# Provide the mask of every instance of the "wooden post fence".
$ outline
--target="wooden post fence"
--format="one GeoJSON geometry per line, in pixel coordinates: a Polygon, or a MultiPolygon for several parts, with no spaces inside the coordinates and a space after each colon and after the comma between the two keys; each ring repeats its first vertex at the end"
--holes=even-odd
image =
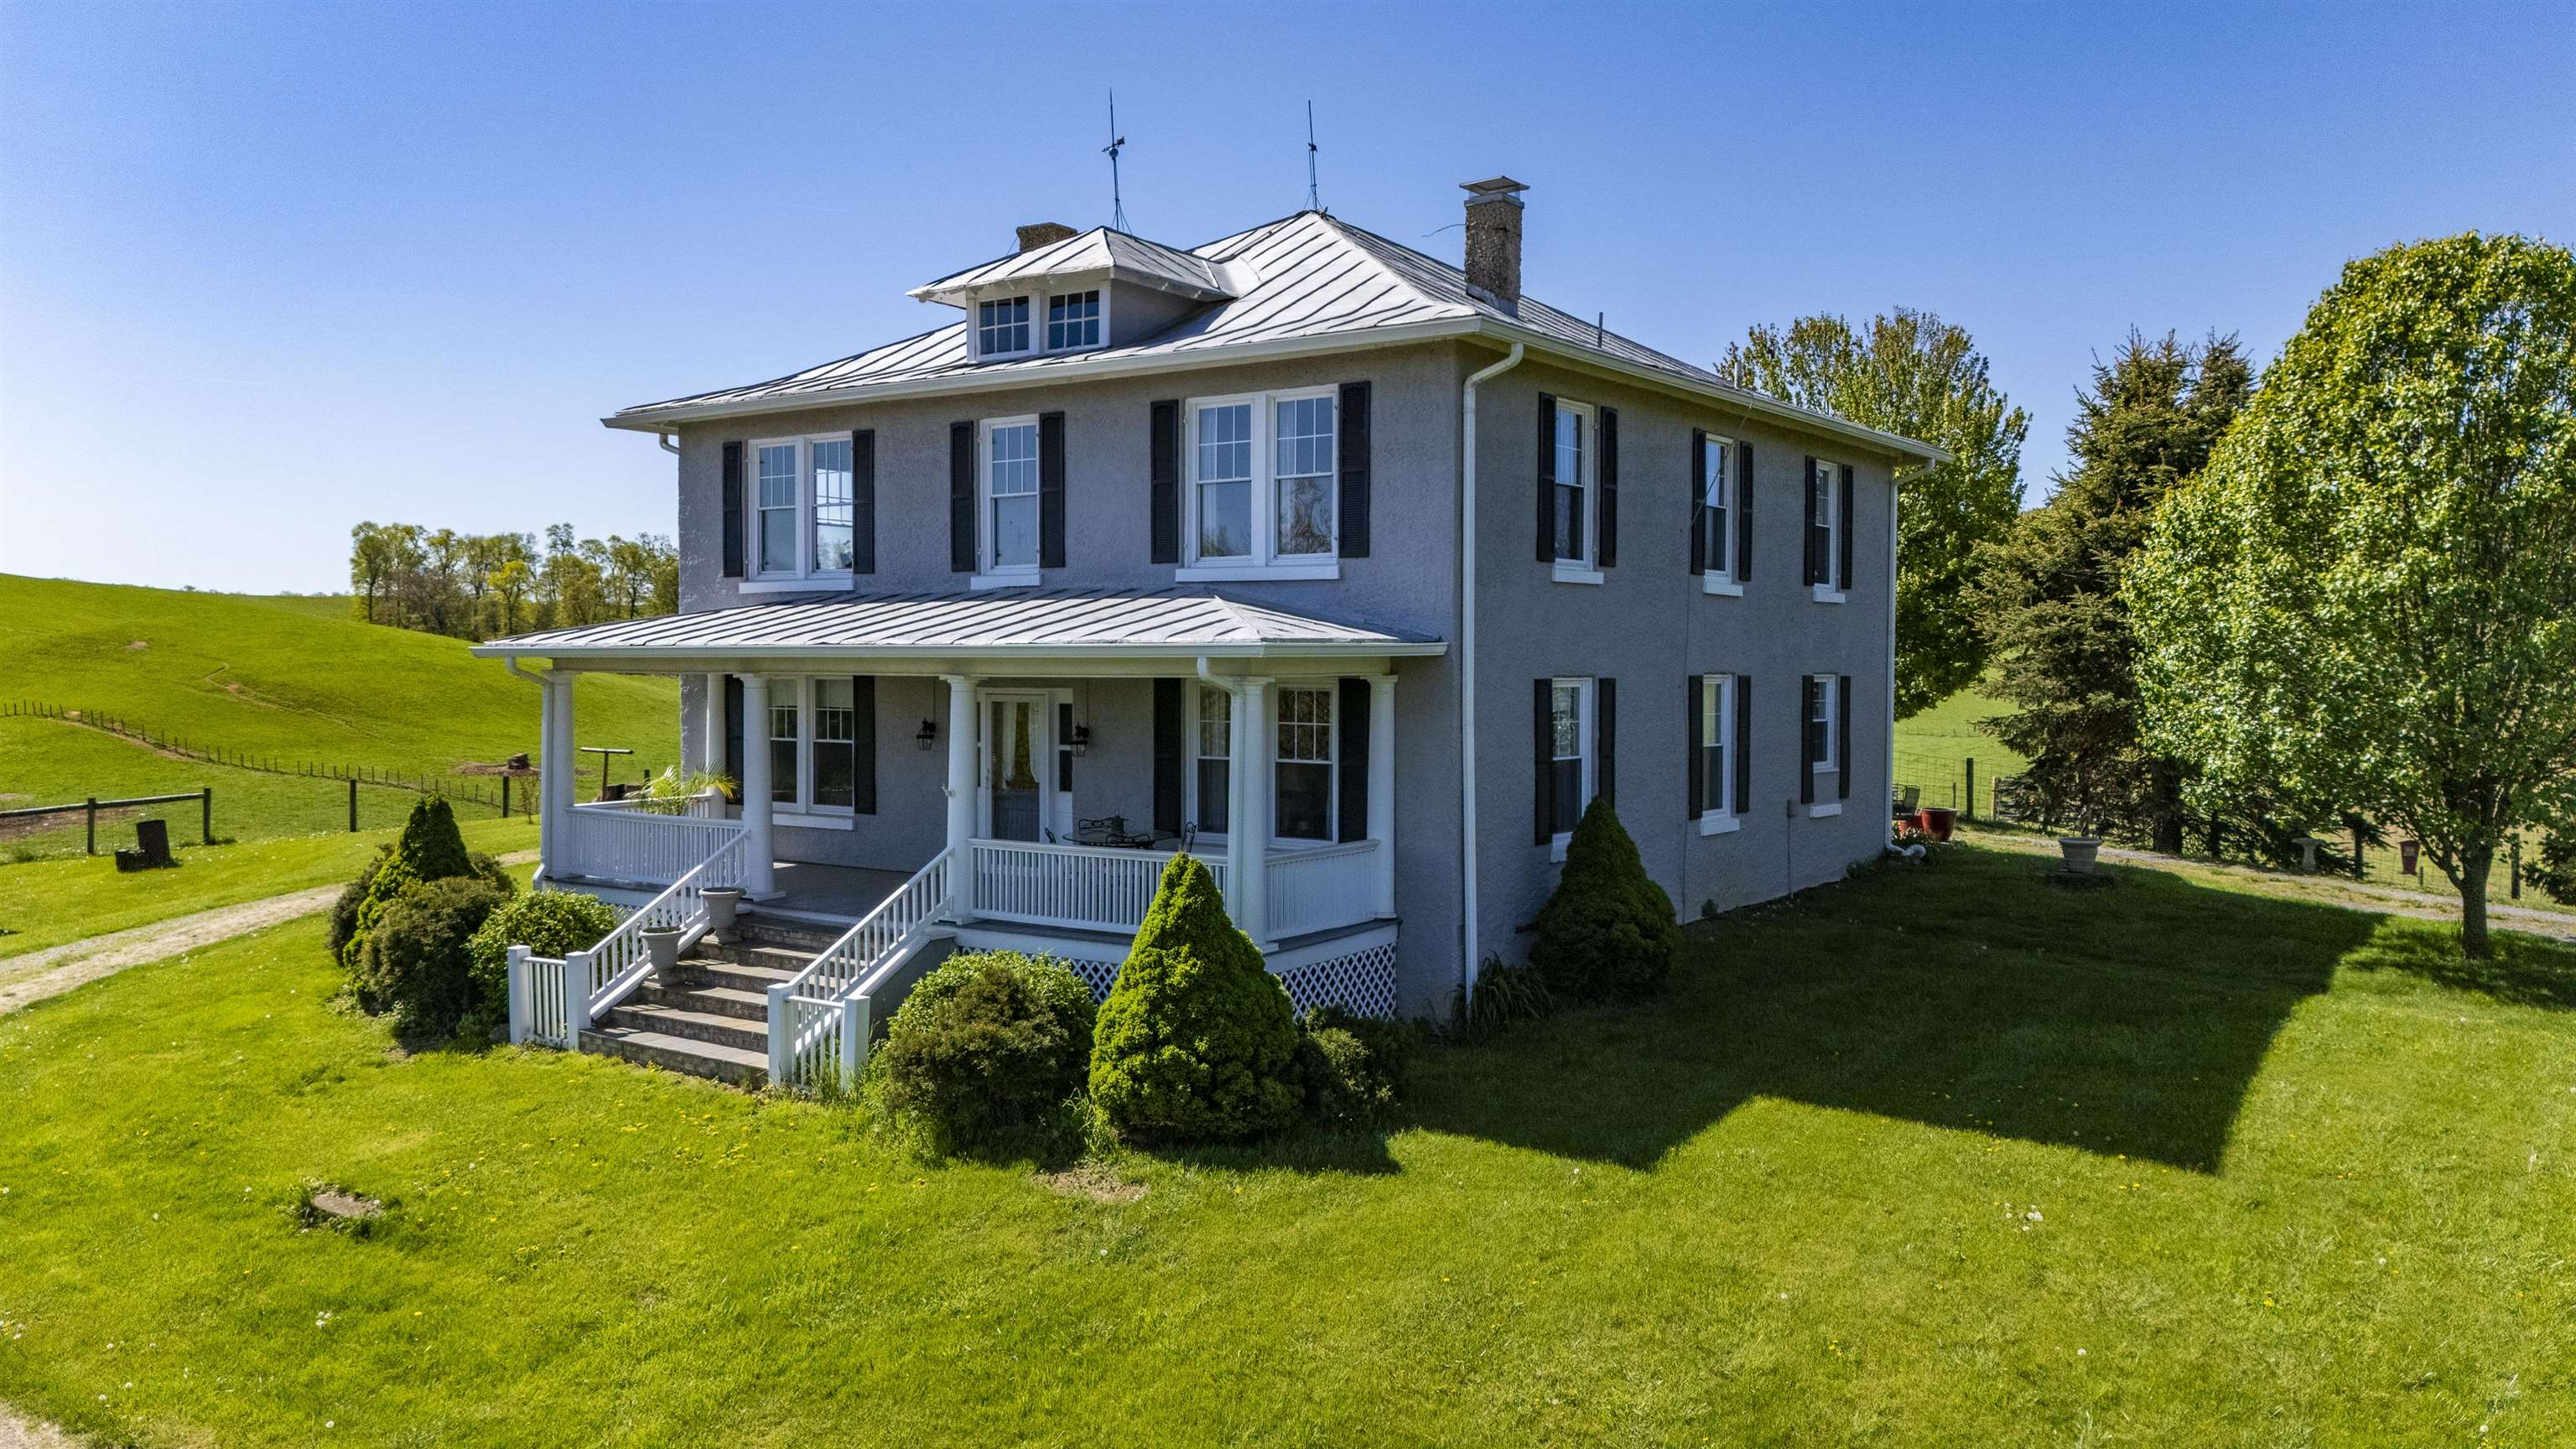
{"type": "Polygon", "coordinates": [[[359,826],[358,781],[353,775],[348,782],[348,830],[352,833],[358,832],[359,826]]]}
{"type": "Polygon", "coordinates": [[[1976,795],[1976,767],[1974,758],[1971,756],[1964,759],[1965,777],[1965,802],[1964,817],[1971,822],[1976,819],[1975,805],[1976,795]]]}
{"type": "Polygon", "coordinates": [[[212,787],[208,786],[201,789],[201,845],[210,846],[214,844],[211,825],[212,811],[212,787]]]}

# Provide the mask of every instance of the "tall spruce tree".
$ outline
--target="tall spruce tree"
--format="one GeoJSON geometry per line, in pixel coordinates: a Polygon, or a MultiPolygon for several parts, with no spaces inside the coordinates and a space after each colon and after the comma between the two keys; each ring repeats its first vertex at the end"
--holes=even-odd
{"type": "Polygon", "coordinates": [[[1997,662],[2002,695],[2018,709],[1981,726],[2032,761],[2032,781],[2052,814],[2087,829],[2122,828],[2151,836],[2156,849],[2177,854],[2182,847],[2181,770],[2141,747],[2135,637],[2119,589],[2165,495],[2200,471],[2252,390],[2252,371],[2233,335],[2185,346],[2172,334],[2150,340],[2133,331],[2109,363],[2098,362],[2066,438],[2074,464],[2047,505],[2023,514],[2006,539],[1980,553],[1973,603],[1997,662]]]}
{"type": "Polygon", "coordinates": [[[1983,673],[1988,653],[1963,597],[1977,547],[2010,531],[2023,499],[2018,462],[2029,419],[1989,381],[1988,365],[1965,330],[1930,313],[1901,308],[1858,327],[1836,315],[1799,318],[1786,328],[1756,326],[1718,362],[1717,370],[1732,382],[1852,421],[1940,445],[1954,455],[1950,462],[1910,471],[1899,482],[1896,717],[1909,717],[1974,682],[1983,673]]]}

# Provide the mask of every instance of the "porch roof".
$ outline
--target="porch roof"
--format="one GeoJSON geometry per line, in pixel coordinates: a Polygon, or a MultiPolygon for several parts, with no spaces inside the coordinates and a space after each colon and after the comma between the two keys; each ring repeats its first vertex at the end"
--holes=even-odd
{"type": "Polygon", "coordinates": [[[947,657],[1077,656],[1127,658],[1440,655],[1448,646],[1436,638],[1290,612],[1197,589],[1154,590],[1021,589],[960,593],[859,594],[621,621],[521,635],[475,645],[472,652],[487,657],[539,655],[557,659],[670,659],[708,656],[947,657]]]}

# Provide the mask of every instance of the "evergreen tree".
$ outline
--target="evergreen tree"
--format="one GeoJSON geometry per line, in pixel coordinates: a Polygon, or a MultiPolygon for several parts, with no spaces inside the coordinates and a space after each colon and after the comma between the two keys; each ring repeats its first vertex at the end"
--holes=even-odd
{"type": "Polygon", "coordinates": [[[2199,471],[2251,392],[2251,369],[2232,335],[2187,347],[2170,334],[2151,341],[2133,332],[2108,364],[2098,362],[2067,438],[2074,465],[2048,504],[2023,515],[2005,540],[1980,552],[1974,601],[1999,667],[2002,696],[2019,708],[1981,726],[2032,761],[2032,781],[2053,818],[2072,818],[2080,829],[2124,828],[2152,836],[2156,849],[2178,854],[2182,846],[2181,771],[2140,747],[2135,637],[2119,588],[2167,493],[2199,471]]]}
{"type": "Polygon", "coordinates": [[[465,845],[449,804],[443,798],[427,797],[416,802],[391,853],[371,863],[361,879],[365,890],[354,911],[353,927],[341,947],[341,961],[354,969],[360,963],[368,940],[387,910],[413,887],[426,882],[477,874],[475,864],[465,845]]]}
{"type": "Polygon", "coordinates": [[[1579,998],[1634,998],[1658,990],[1670,975],[1681,942],[1677,914],[1668,894],[1648,876],[1637,849],[1606,798],[1596,797],[1587,807],[1570,840],[1557,888],[1537,917],[1531,962],[1552,991],[1579,998]]]}

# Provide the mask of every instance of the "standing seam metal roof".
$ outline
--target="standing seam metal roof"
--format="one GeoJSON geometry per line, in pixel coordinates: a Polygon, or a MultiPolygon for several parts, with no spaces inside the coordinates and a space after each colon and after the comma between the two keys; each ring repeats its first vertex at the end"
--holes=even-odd
{"type": "Polygon", "coordinates": [[[1431,636],[1393,631],[1288,612],[1202,590],[1133,590],[1015,589],[989,592],[853,595],[612,622],[515,636],[474,646],[480,656],[542,654],[569,657],[642,651],[681,652],[1005,653],[1032,650],[1088,650],[1151,653],[1297,653],[1304,650],[1438,654],[1447,646],[1431,636]]]}

